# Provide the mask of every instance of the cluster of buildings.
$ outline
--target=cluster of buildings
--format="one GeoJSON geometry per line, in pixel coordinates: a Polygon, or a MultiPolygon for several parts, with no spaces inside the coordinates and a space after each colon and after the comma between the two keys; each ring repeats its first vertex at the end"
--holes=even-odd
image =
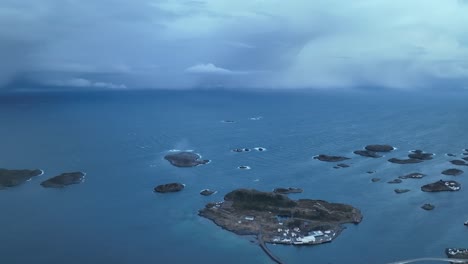
{"type": "Polygon", "coordinates": [[[308,232],[308,235],[302,235],[301,230],[297,227],[291,230],[279,228],[277,230],[280,235],[273,238],[273,243],[290,244],[298,245],[305,244],[318,244],[326,242],[329,242],[335,237],[336,233],[331,231],[332,230],[320,231],[321,230],[308,232]]]}
{"type": "Polygon", "coordinates": [[[456,248],[448,248],[446,251],[447,254],[453,256],[460,254],[468,254],[468,249],[456,248]]]}
{"type": "Polygon", "coordinates": [[[460,186],[457,183],[453,182],[445,182],[445,186],[446,186],[451,189],[451,190],[456,191],[460,190],[460,186]]]}

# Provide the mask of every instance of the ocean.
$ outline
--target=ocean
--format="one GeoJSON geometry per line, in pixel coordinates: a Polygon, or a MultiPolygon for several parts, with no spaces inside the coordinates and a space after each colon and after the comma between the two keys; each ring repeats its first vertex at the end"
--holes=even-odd
{"type": "Polygon", "coordinates": [[[453,167],[445,153],[452,153],[461,158],[462,149],[468,148],[468,92],[453,93],[386,91],[375,92],[369,91],[192,91],[151,91],[36,93],[9,93],[0,95],[0,167],[9,169],[40,168],[46,173],[14,188],[0,190],[0,262],[7,264],[45,263],[49,264],[140,263],[272,263],[262,250],[247,237],[240,237],[221,228],[196,214],[208,202],[221,201],[226,193],[237,188],[253,188],[265,191],[278,187],[301,187],[305,192],[289,196],[294,199],[307,198],[350,204],[360,209],[364,217],[360,225],[350,225],[331,243],[315,246],[291,246],[269,245],[269,249],[286,263],[340,264],[383,264],[399,260],[423,257],[445,257],[445,247],[468,247],[468,229],[462,223],[468,219],[468,169],[459,166],[465,173],[457,177],[441,175],[441,171],[453,167]],[[162,158],[173,149],[194,151],[211,160],[209,164],[191,168],[176,168],[162,158]],[[39,183],[51,176],[70,171],[87,172],[85,183],[61,189],[44,189],[39,183]],[[440,179],[455,179],[463,185],[460,192],[423,193],[420,186],[440,179]],[[398,149],[378,159],[360,157],[352,153],[368,144],[391,144],[398,149]],[[387,162],[390,157],[404,158],[414,148],[437,154],[432,160],[417,164],[400,165],[387,162]],[[312,159],[319,154],[350,156],[350,168],[334,169],[333,164],[312,159]],[[179,193],[159,194],[153,192],[154,186],[171,182],[186,183],[185,189],[179,193]],[[422,179],[408,179],[399,184],[389,184],[385,182],[411,172],[421,172],[429,175],[422,179]],[[231,149],[263,147],[268,151],[235,153],[231,149]],[[216,194],[206,197],[198,193],[205,188],[217,190],[216,194]],[[421,210],[420,205],[431,202],[437,207],[432,211],[421,210]],[[402,194],[393,193],[395,188],[409,188],[410,192],[402,194]],[[251,166],[251,170],[238,170],[241,165],[251,166]],[[382,178],[380,182],[370,182],[373,177],[382,178]],[[231,120],[236,122],[227,124],[221,120],[231,120]]]}

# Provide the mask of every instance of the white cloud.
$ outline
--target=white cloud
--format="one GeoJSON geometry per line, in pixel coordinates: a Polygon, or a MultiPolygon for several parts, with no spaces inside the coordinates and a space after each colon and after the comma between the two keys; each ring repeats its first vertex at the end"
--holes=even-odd
{"type": "Polygon", "coordinates": [[[77,87],[94,88],[115,89],[127,89],[127,86],[124,84],[116,84],[108,82],[95,82],[87,79],[81,78],[72,78],[72,79],[56,81],[51,81],[47,83],[47,84],[55,86],[72,87],[77,87]]]}
{"type": "Polygon", "coordinates": [[[224,68],[218,67],[215,65],[211,63],[206,63],[208,64],[197,64],[187,68],[185,71],[189,73],[200,74],[227,74],[225,75],[235,74],[239,72],[232,71],[224,68]]]}

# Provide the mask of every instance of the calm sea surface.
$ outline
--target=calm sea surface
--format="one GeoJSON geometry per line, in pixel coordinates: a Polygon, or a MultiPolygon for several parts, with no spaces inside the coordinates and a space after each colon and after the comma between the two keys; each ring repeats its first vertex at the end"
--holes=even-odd
{"type": "Polygon", "coordinates": [[[40,168],[46,173],[18,187],[0,191],[0,263],[94,264],[109,263],[271,263],[270,259],[250,240],[225,231],[197,215],[197,211],[210,201],[220,201],[225,193],[237,188],[253,188],[268,191],[276,187],[301,187],[305,193],[289,196],[293,198],[310,198],[351,204],[361,209],[364,216],[361,225],[351,225],[332,243],[312,247],[268,246],[286,263],[342,264],[382,264],[398,260],[422,257],[443,257],[445,247],[468,247],[468,230],[462,223],[468,219],[468,166],[464,174],[456,178],[462,185],[462,191],[455,193],[424,193],[419,190],[421,185],[441,179],[454,179],[440,174],[444,169],[453,168],[446,153],[461,155],[462,149],[468,148],[468,94],[378,93],[356,93],[338,94],[319,92],[304,93],[256,92],[176,92],[141,92],[10,94],[0,96],[0,167],[13,169],[40,168]],[[192,150],[213,161],[209,164],[193,168],[175,168],[162,158],[170,149],[192,150]],[[82,170],[87,174],[85,183],[61,189],[44,189],[39,185],[42,180],[60,173],[82,170]],[[373,159],[356,156],[351,152],[373,143],[387,143],[399,148],[383,158],[373,159]],[[405,157],[414,148],[436,153],[434,160],[412,165],[398,165],[385,161],[391,157],[405,157]],[[350,156],[350,168],[334,169],[332,164],[311,159],[319,153],[350,156]],[[180,182],[187,185],[184,191],[172,194],[157,194],[152,191],[157,184],[180,182]],[[428,177],[418,180],[410,179],[396,185],[385,182],[411,172],[427,173],[428,177]],[[240,147],[266,147],[267,152],[232,153],[231,149],[240,147]],[[199,191],[205,188],[216,189],[218,193],[209,197],[200,196],[199,191]],[[425,203],[433,203],[437,208],[432,211],[424,211],[419,207],[425,203]],[[397,195],[394,188],[409,188],[410,192],[397,195]],[[239,165],[251,166],[252,170],[238,170],[239,165]],[[373,177],[383,178],[381,182],[371,183],[373,177]],[[234,120],[236,123],[224,123],[220,120],[234,120]],[[256,122],[248,118],[262,116],[256,122]],[[366,174],[370,170],[377,170],[375,174],[366,174]]]}

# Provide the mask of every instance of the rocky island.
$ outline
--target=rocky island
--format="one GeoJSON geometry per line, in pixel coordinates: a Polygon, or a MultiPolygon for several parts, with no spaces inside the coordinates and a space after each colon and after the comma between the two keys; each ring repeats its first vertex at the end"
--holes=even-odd
{"type": "Polygon", "coordinates": [[[440,180],[438,181],[433,183],[427,184],[421,187],[421,190],[425,192],[431,192],[450,191],[459,191],[461,188],[461,184],[455,181],[446,181],[440,180]]]}
{"type": "Polygon", "coordinates": [[[173,165],[177,167],[192,167],[197,166],[202,164],[206,164],[210,162],[210,160],[201,160],[201,156],[198,154],[193,152],[183,151],[181,152],[173,153],[169,154],[164,157],[167,160],[173,165]]]}
{"type": "Polygon", "coordinates": [[[185,185],[180,183],[167,183],[169,184],[164,184],[156,186],[154,189],[155,192],[162,193],[174,192],[178,192],[184,189],[185,185]]]}
{"type": "Polygon", "coordinates": [[[412,150],[414,151],[410,151],[411,153],[407,156],[411,159],[428,160],[434,159],[433,158],[434,153],[426,153],[421,150],[412,150]]]}
{"type": "Polygon", "coordinates": [[[423,162],[423,161],[424,160],[411,158],[407,159],[392,158],[388,160],[389,162],[399,164],[411,164],[423,162]]]}
{"type": "Polygon", "coordinates": [[[392,158],[387,161],[398,164],[411,164],[420,163],[426,160],[429,160],[433,159],[433,153],[426,153],[421,150],[414,150],[409,152],[411,153],[409,154],[407,159],[392,158]]]}
{"type": "Polygon", "coordinates": [[[350,158],[345,157],[341,156],[334,156],[321,154],[317,156],[312,157],[315,159],[326,162],[338,162],[350,159],[350,158]]]}
{"type": "Polygon", "coordinates": [[[455,165],[464,166],[468,166],[468,164],[463,160],[451,160],[450,162],[455,165]]]}
{"type": "Polygon", "coordinates": [[[410,189],[394,189],[394,192],[398,194],[400,194],[405,193],[410,191],[410,189]]]}
{"type": "Polygon", "coordinates": [[[85,173],[81,172],[73,172],[69,173],[63,173],[59,175],[42,182],[41,185],[42,186],[46,188],[63,188],[69,185],[76,184],[83,182],[85,177],[85,173]]]}
{"type": "Polygon", "coordinates": [[[377,158],[381,158],[382,156],[373,151],[365,150],[357,150],[353,152],[354,154],[359,155],[364,157],[377,158]]]}
{"type": "Polygon", "coordinates": [[[358,209],[346,204],[332,203],[321,200],[312,200],[308,199],[292,200],[285,195],[246,189],[237,189],[225,195],[224,201],[216,203],[209,203],[199,211],[199,215],[209,219],[222,228],[240,235],[256,235],[260,244],[267,243],[273,243],[293,245],[312,245],[330,242],[339,235],[344,228],[341,224],[350,223],[359,224],[362,219],[362,214],[358,209]]]}
{"type": "Polygon", "coordinates": [[[402,180],[397,178],[398,179],[394,179],[392,180],[387,182],[387,183],[392,184],[397,184],[402,183],[402,180]]]}
{"type": "Polygon", "coordinates": [[[237,148],[232,150],[234,152],[248,152],[252,151],[248,148],[237,148]]]}
{"type": "Polygon", "coordinates": [[[451,169],[449,169],[442,171],[442,174],[452,176],[458,176],[464,173],[462,170],[453,168],[451,169]]]}
{"type": "Polygon", "coordinates": [[[209,196],[216,193],[217,192],[209,189],[204,189],[200,191],[200,194],[204,196],[209,196]]]}
{"type": "Polygon", "coordinates": [[[3,169],[4,168],[0,169],[0,189],[17,186],[29,180],[33,177],[39,176],[43,174],[43,171],[38,169],[32,170],[25,169],[21,170],[15,170],[3,169]]]}
{"type": "Polygon", "coordinates": [[[395,148],[393,146],[386,144],[382,145],[376,144],[372,145],[367,145],[365,148],[366,150],[376,152],[389,152],[394,150],[395,148]]]}
{"type": "Polygon", "coordinates": [[[433,204],[427,203],[423,205],[422,204],[421,208],[427,211],[433,210],[435,207],[433,204]]]}
{"type": "Polygon", "coordinates": [[[426,176],[425,174],[419,173],[411,173],[406,175],[400,176],[397,178],[404,179],[420,179],[426,176]]]}

